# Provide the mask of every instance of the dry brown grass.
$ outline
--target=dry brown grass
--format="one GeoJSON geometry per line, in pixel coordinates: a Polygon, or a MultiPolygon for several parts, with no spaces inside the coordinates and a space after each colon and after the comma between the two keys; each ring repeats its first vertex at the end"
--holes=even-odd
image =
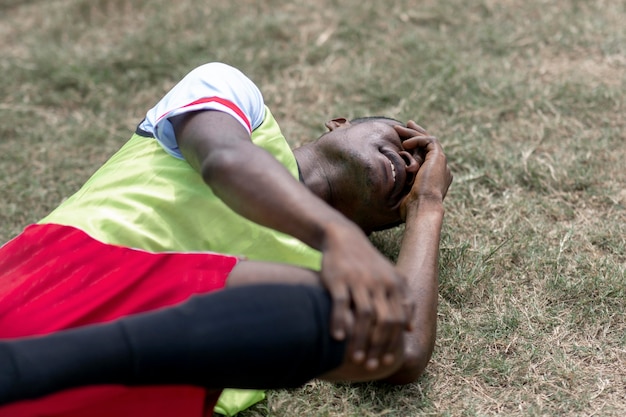
{"type": "MultiPolygon", "coordinates": [[[[258,83],[290,141],[295,145],[320,135],[323,121],[331,117],[383,114],[402,119],[414,118],[442,139],[456,178],[446,201],[447,212],[442,245],[439,337],[435,355],[426,375],[416,384],[401,388],[312,382],[299,390],[269,392],[269,399],[243,414],[247,416],[480,416],[484,415],[539,416],[622,416],[626,411],[626,170],[626,123],[623,117],[626,94],[626,4],[622,1],[520,0],[463,2],[458,0],[381,2],[348,0],[239,2],[94,0],[0,1],[1,78],[0,83],[0,234],[4,241],[44,215],[80,185],[93,170],[126,140],[143,114],[184,72],[205,61],[221,60],[238,66],[258,83]]],[[[399,230],[374,236],[378,246],[393,258],[399,230]]]]}

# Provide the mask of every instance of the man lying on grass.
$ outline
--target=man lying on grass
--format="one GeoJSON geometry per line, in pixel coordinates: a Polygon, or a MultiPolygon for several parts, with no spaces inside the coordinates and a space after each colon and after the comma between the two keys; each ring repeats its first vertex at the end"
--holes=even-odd
{"type": "Polygon", "coordinates": [[[104,415],[199,416],[212,409],[222,388],[272,388],[297,386],[314,377],[348,381],[385,379],[395,383],[411,383],[424,371],[435,341],[437,297],[437,264],[444,198],[452,179],[441,144],[413,121],[404,124],[388,118],[334,119],[326,124],[328,131],[315,141],[291,151],[258,88],[241,72],[224,64],[210,63],[193,70],[150,110],[129,142],[107,162],[79,190],[45,218],[3,246],[0,253],[0,338],[13,339],[0,344],[0,401],[6,403],[26,399],[0,409],[6,413],[64,415],[104,415]],[[397,225],[404,221],[406,225],[397,264],[393,265],[368,241],[368,233],[397,225]]]}

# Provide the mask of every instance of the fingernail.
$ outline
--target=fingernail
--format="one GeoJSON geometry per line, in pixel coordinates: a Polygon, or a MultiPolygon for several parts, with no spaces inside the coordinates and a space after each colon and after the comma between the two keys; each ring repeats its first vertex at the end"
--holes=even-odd
{"type": "Polygon", "coordinates": [[[379,363],[378,359],[374,358],[372,358],[368,360],[366,364],[366,368],[370,370],[374,370],[378,367],[379,363]]]}
{"type": "Polygon", "coordinates": [[[345,338],[345,334],[343,330],[336,330],[334,333],[334,338],[337,340],[342,340],[345,338]]]}
{"type": "Polygon", "coordinates": [[[361,362],[365,359],[365,353],[362,351],[357,351],[353,354],[353,358],[354,362],[360,363],[361,362]]]}
{"type": "Polygon", "coordinates": [[[389,365],[393,363],[394,361],[394,355],[392,354],[385,354],[383,358],[383,363],[387,365],[389,365]]]}

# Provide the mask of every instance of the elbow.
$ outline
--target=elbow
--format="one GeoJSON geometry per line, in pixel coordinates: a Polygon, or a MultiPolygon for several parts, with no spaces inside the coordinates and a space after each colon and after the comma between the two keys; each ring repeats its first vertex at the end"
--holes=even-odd
{"type": "Polygon", "coordinates": [[[385,379],[384,381],[390,384],[395,385],[407,385],[416,382],[423,373],[426,368],[428,361],[418,361],[412,362],[414,361],[405,361],[401,367],[393,374],[385,379]]]}
{"type": "Polygon", "coordinates": [[[417,346],[409,346],[405,348],[404,359],[401,366],[391,375],[384,379],[385,382],[395,385],[406,385],[416,382],[424,372],[431,358],[434,346],[434,344],[427,344],[429,345],[419,347],[417,346]]]}
{"type": "Polygon", "coordinates": [[[399,385],[406,385],[416,382],[424,372],[433,352],[434,343],[426,342],[421,346],[413,339],[409,339],[414,343],[410,343],[405,337],[404,347],[398,346],[398,354],[396,361],[388,366],[382,366],[375,370],[365,369],[362,364],[356,364],[351,359],[346,356],[342,365],[338,368],[322,376],[323,379],[331,381],[349,381],[353,382],[376,381],[386,384],[399,385]]]}
{"type": "Polygon", "coordinates": [[[243,162],[237,152],[236,152],[225,149],[223,150],[216,151],[208,155],[198,163],[198,170],[204,181],[207,185],[212,186],[219,182],[223,177],[228,178],[235,172],[240,169],[243,162]]]}

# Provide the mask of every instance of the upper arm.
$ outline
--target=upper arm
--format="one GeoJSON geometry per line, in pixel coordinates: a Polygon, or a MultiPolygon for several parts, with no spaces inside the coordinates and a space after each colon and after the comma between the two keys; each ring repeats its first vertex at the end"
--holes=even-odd
{"type": "MultiPolygon", "coordinates": [[[[240,71],[227,65],[219,63],[209,63],[196,68],[186,76],[174,87],[146,114],[146,118],[140,127],[153,135],[169,154],[179,158],[183,157],[180,146],[178,134],[179,126],[175,127],[173,123],[180,124],[189,120],[195,119],[200,112],[210,110],[228,115],[232,121],[238,124],[249,136],[253,130],[261,124],[265,115],[265,108],[261,92],[253,82],[240,71]],[[184,115],[191,115],[188,117],[180,117],[184,115]]],[[[231,124],[222,121],[215,126],[220,129],[231,124]]]]}
{"type": "Polygon", "coordinates": [[[224,112],[207,110],[181,114],[170,119],[177,139],[177,143],[181,154],[197,171],[202,171],[202,166],[212,154],[217,155],[226,150],[231,149],[243,141],[251,144],[249,132],[234,117],[224,112]]]}

